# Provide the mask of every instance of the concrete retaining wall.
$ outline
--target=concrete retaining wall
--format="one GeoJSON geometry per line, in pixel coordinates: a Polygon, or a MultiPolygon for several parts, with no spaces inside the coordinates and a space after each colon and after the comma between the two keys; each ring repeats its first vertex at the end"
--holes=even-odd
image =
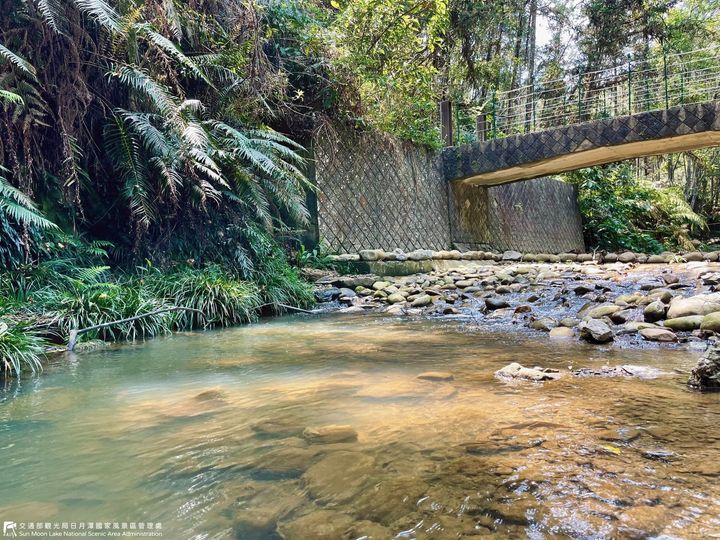
{"type": "Polygon", "coordinates": [[[584,251],[576,187],[555,180],[541,179],[489,188],[448,182],[443,174],[440,154],[377,132],[337,129],[316,137],[314,144],[315,183],[319,188],[316,211],[318,240],[334,253],[353,253],[364,249],[403,250],[427,249],[442,250],[457,247],[461,249],[514,250],[526,252],[549,252],[584,251]]]}

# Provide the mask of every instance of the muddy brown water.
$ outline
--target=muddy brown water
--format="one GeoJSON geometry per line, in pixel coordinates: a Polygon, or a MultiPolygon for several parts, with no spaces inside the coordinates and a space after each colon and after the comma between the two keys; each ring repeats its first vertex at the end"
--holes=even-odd
{"type": "Polygon", "coordinates": [[[290,317],[242,328],[178,335],[55,360],[39,377],[6,386],[0,406],[0,521],[13,520],[26,531],[30,522],[79,528],[81,523],[134,528],[140,538],[151,537],[148,526],[170,539],[462,538],[488,536],[503,538],[707,538],[720,536],[720,394],[692,394],[683,385],[700,352],[684,349],[599,347],[517,332],[482,332],[473,320],[403,319],[381,316],[327,314],[314,317],[290,317]],[[500,382],[492,372],[511,362],[560,368],[629,364],[658,367],[665,374],[655,379],[570,378],[543,384],[500,382]],[[356,441],[324,444],[308,443],[301,434],[305,428],[348,424],[359,434],[356,441]],[[451,372],[454,380],[434,382],[416,379],[427,370],[451,372]]]}

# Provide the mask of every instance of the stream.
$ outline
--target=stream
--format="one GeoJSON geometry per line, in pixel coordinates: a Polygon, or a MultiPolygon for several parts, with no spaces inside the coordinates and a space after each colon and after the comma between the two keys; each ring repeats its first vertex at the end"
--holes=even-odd
{"type": "Polygon", "coordinates": [[[0,394],[0,521],[14,521],[19,535],[68,531],[75,536],[126,536],[173,539],[444,539],[488,536],[502,538],[720,538],[720,394],[699,394],[686,389],[687,374],[702,352],[682,346],[662,350],[590,345],[573,340],[556,341],[524,331],[483,331],[471,317],[406,318],[377,314],[298,315],[226,330],[187,333],[75,355],[68,353],[53,359],[40,376],[7,382],[0,394]],[[540,384],[497,380],[493,373],[511,362],[563,369],[629,364],[659,368],[656,379],[569,377],[540,384]],[[334,424],[341,440],[310,435],[334,424]],[[446,372],[432,381],[417,377],[427,371],[446,372]]]}

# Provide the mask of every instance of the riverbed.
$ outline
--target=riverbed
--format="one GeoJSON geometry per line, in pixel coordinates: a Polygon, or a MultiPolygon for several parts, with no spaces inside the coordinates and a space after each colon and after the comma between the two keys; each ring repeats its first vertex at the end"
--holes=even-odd
{"type": "Polygon", "coordinates": [[[551,340],[531,333],[484,330],[472,317],[440,318],[351,313],[287,317],[240,328],[183,334],[54,359],[41,376],[7,384],[0,407],[0,520],[13,520],[22,530],[56,524],[59,530],[134,532],[141,538],[198,539],[447,538],[491,536],[501,538],[720,537],[720,395],[695,393],[686,388],[687,373],[702,353],[682,344],[661,351],[551,340]],[[629,364],[658,368],[656,378],[569,377],[542,383],[498,381],[493,372],[511,362],[563,369],[629,364]],[[348,434],[340,443],[309,437],[308,432],[338,425],[348,434]],[[428,370],[445,372],[440,381],[417,378],[428,370]]]}

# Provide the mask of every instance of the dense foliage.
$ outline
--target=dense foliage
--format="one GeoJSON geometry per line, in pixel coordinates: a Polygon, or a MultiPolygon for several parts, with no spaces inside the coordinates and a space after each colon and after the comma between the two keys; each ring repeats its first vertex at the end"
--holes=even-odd
{"type": "Polygon", "coordinates": [[[694,212],[680,192],[674,189],[659,189],[650,182],[637,179],[630,164],[623,163],[604,167],[596,167],[578,171],[567,176],[578,186],[580,211],[584,219],[585,242],[588,247],[612,250],[624,249],[648,253],[658,253],[666,249],[693,249],[689,235],[706,227],[705,220],[694,212]]]}

